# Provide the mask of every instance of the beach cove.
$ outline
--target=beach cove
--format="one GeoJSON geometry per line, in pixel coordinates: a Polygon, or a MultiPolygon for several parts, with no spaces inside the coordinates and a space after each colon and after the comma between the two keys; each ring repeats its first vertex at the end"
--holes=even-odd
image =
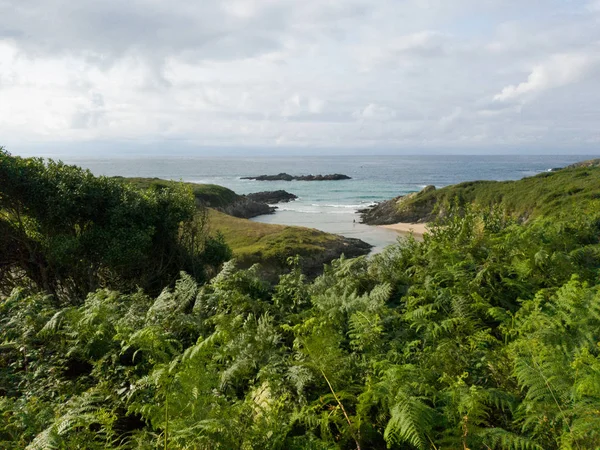
{"type": "Polygon", "coordinates": [[[438,188],[462,182],[481,179],[496,180],[515,180],[534,175],[555,167],[560,167],[589,158],[575,155],[551,156],[469,156],[454,155],[438,156],[362,156],[260,157],[185,157],[88,159],[70,158],[64,162],[77,164],[90,169],[96,175],[157,178],[224,186],[240,194],[284,190],[299,197],[294,201],[276,204],[275,214],[257,216],[251,220],[262,223],[301,226],[363,240],[373,246],[372,253],[376,253],[409,233],[412,227],[415,237],[425,231],[416,226],[394,225],[382,227],[362,224],[358,211],[399,196],[421,191],[428,184],[438,188]],[[266,181],[248,180],[242,178],[286,172],[293,175],[346,174],[352,179],[318,181],[266,181]]]}

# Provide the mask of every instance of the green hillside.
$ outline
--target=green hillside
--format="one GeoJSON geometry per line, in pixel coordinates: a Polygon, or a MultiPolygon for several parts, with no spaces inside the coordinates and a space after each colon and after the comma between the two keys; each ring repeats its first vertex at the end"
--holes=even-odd
{"type": "Polygon", "coordinates": [[[321,271],[323,264],[329,262],[343,254],[348,257],[362,256],[370,251],[370,245],[356,239],[350,239],[313,229],[303,227],[268,224],[233,217],[214,210],[209,211],[209,224],[212,235],[221,234],[228,246],[232,249],[234,257],[244,266],[259,262],[263,265],[274,266],[284,266],[288,258],[297,255],[302,256],[302,264],[306,273],[317,273],[321,271]]]}
{"type": "Polygon", "coordinates": [[[365,213],[364,218],[365,223],[374,224],[385,224],[399,222],[429,222],[447,213],[452,206],[464,207],[466,205],[488,208],[493,207],[523,222],[538,217],[569,216],[575,207],[578,211],[585,210],[593,211],[600,206],[600,166],[575,166],[545,173],[515,181],[472,181],[437,189],[426,189],[420,192],[397,198],[381,204],[365,213]]]}

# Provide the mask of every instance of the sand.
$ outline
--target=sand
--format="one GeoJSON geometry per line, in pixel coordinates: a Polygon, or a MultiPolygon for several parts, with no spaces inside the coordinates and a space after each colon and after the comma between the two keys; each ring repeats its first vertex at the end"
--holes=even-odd
{"type": "Polygon", "coordinates": [[[412,232],[414,236],[418,236],[421,237],[426,231],[427,224],[421,223],[395,223],[397,224],[385,225],[381,225],[381,227],[393,230],[403,234],[409,234],[412,232]]]}

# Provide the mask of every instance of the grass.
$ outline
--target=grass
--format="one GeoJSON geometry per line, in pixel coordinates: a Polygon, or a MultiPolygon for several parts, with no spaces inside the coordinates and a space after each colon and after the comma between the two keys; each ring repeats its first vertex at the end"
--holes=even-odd
{"type": "Polygon", "coordinates": [[[332,246],[338,245],[342,239],[338,236],[312,229],[302,227],[266,224],[233,217],[211,209],[209,213],[210,229],[213,234],[220,232],[238,260],[247,264],[258,262],[267,262],[282,263],[290,256],[299,255],[310,258],[325,252],[332,246]]]}
{"type": "Polygon", "coordinates": [[[510,215],[525,220],[543,216],[547,217],[568,216],[575,208],[579,211],[591,211],[600,207],[600,167],[574,167],[546,173],[516,181],[480,181],[466,182],[436,190],[422,193],[398,203],[398,212],[417,211],[432,211],[436,206],[442,211],[452,204],[464,205],[469,204],[485,207],[498,206],[510,215]]]}

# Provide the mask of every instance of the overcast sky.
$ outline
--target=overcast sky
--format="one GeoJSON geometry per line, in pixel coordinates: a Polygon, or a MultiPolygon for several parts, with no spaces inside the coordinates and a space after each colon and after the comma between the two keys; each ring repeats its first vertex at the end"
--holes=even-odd
{"type": "Polygon", "coordinates": [[[14,153],[41,152],[138,152],[144,149],[227,152],[237,148],[286,153],[292,151],[371,152],[547,152],[580,153],[600,152],[600,0],[40,0],[0,0],[0,144],[14,153]]]}

